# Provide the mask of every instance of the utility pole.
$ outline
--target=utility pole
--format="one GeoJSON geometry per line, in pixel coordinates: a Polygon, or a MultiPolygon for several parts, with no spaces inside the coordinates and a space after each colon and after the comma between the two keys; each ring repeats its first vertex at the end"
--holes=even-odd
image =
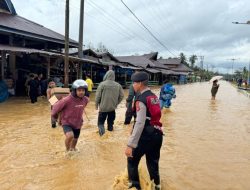
{"type": "Polygon", "coordinates": [[[199,56],[200,58],[200,66],[203,71],[203,66],[204,56],[199,56]]]}
{"type": "Polygon", "coordinates": [[[232,61],[233,61],[232,64],[232,76],[234,73],[234,62],[236,60],[238,60],[238,57],[237,59],[233,58],[232,59],[228,59],[232,61]]]}
{"type": "MultiPolygon", "coordinates": [[[[84,19],[84,0],[81,0],[80,7],[80,12],[79,27],[79,42],[78,53],[78,57],[81,58],[83,57],[83,35],[84,19]]],[[[79,63],[79,76],[77,77],[82,78],[82,65],[83,64],[79,63]]]]}
{"type": "Polygon", "coordinates": [[[235,58],[231,58],[233,59],[228,59],[232,61],[232,78],[233,80],[234,70],[234,64],[235,60],[238,60],[238,57],[237,59],[235,58]]]}
{"type": "Polygon", "coordinates": [[[248,86],[250,86],[249,84],[250,82],[250,62],[249,62],[248,75],[248,79],[247,84],[248,82],[248,86]]]}
{"type": "Polygon", "coordinates": [[[65,15],[65,52],[64,69],[64,87],[68,87],[69,79],[68,72],[69,74],[69,0],[66,0],[65,15]]]}
{"type": "Polygon", "coordinates": [[[234,73],[234,62],[236,59],[234,58],[230,59],[233,61],[232,64],[232,76],[234,73]]]}

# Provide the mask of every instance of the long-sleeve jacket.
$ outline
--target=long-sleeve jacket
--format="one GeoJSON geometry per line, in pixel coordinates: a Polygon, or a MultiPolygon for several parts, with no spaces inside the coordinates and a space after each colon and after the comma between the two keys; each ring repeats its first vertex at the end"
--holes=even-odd
{"type": "Polygon", "coordinates": [[[100,83],[98,87],[96,92],[95,103],[96,108],[100,107],[99,108],[99,111],[102,112],[110,112],[115,110],[120,102],[121,102],[124,96],[124,93],[122,87],[119,83],[115,82],[115,75],[114,71],[110,70],[105,75],[103,81],[104,79],[104,81],[100,83]]]}
{"type": "Polygon", "coordinates": [[[75,97],[71,94],[66,97],[60,100],[55,104],[54,103],[53,108],[51,114],[53,118],[57,118],[58,113],[61,113],[60,117],[62,125],[69,125],[73,128],[78,129],[80,129],[83,123],[83,112],[89,100],[85,95],[83,98],[81,98],[75,97]]]}

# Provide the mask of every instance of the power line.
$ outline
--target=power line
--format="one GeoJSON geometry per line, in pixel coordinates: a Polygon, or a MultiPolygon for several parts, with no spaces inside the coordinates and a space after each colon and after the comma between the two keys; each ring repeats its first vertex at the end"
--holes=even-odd
{"type": "MultiPolygon", "coordinates": [[[[131,39],[135,36],[131,36],[133,35],[127,33],[124,29],[120,27],[121,29],[120,31],[116,29],[117,25],[117,23],[116,23],[112,20],[107,17],[107,16],[102,13],[100,13],[106,17],[102,17],[107,21],[105,22],[103,22],[103,21],[99,19],[87,12],[85,12],[85,14],[93,19],[94,19],[98,22],[104,25],[113,31],[114,31],[125,37],[127,39],[131,39]]],[[[150,45],[151,45],[151,44],[145,40],[144,39],[140,39],[142,40],[146,43],[144,43],[145,48],[149,50],[150,52],[152,49],[150,45]]],[[[77,11],[79,11],[79,8],[73,5],[70,5],[71,8],[77,11]]],[[[89,5],[93,8],[96,8],[94,7],[89,4],[87,5],[89,5]]],[[[63,4],[63,2],[59,2],[57,3],[63,4]]],[[[142,47],[138,45],[140,44],[135,44],[139,47],[142,47]]]]}
{"type": "Polygon", "coordinates": [[[123,0],[120,1],[124,4],[124,5],[131,13],[139,22],[149,33],[157,42],[165,48],[168,52],[177,57],[174,53],[171,52],[167,46],[166,46],[153,34],[143,23],[135,14],[123,1],[123,0]]]}
{"type": "MultiPolygon", "coordinates": [[[[149,11],[147,12],[150,12],[152,16],[153,19],[154,17],[157,19],[154,19],[155,23],[158,23],[155,25],[160,26],[160,28],[167,30],[166,25],[165,27],[164,22],[162,18],[157,14],[156,13],[160,11],[158,11],[153,7],[155,6],[146,6],[145,1],[146,0],[140,0],[142,5],[145,6],[143,7],[149,11]]],[[[162,36],[161,34],[156,31],[153,32],[160,37],[162,36]]],[[[171,50],[172,51],[176,54],[178,54],[177,50],[176,52],[172,47],[171,50]]],[[[151,28],[149,29],[154,30],[149,26],[146,27],[151,28]]],[[[168,44],[170,44],[169,41],[168,44]]]]}
{"type": "Polygon", "coordinates": [[[232,61],[232,76],[234,73],[234,66],[235,60],[239,60],[239,58],[233,58],[229,59],[227,59],[232,61]]]}
{"type": "MultiPolygon", "coordinates": [[[[146,39],[141,36],[137,34],[129,28],[126,27],[120,23],[120,19],[119,21],[118,19],[113,17],[113,15],[112,15],[97,4],[92,1],[86,1],[91,4],[89,4],[89,5],[94,8],[96,7],[97,8],[103,12],[99,12],[102,14],[107,18],[113,22],[115,25],[116,26],[117,26],[123,30],[130,33],[129,34],[129,35],[133,35],[135,38],[136,36],[140,39],[151,46],[152,44],[146,41],[146,39]],[[111,18],[111,19],[108,18],[108,16],[111,18]],[[115,20],[117,22],[112,21],[115,20]],[[94,4],[95,7],[93,7],[94,4]]],[[[137,21],[136,23],[138,24],[137,21]]],[[[140,24],[139,26],[141,26],[140,24]]]]}
{"type": "MultiPolygon", "coordinates": [[[[111,29],[116,32],[123,36],[127,39],[133,39],[133,37],[126,32],[122,31],[122,30],[120,31],[115,28],[117,26],[115,25],[109,21],[109,24],[105,22],[104,22],[92,15],[86,12],[87,15],[93,19],[94,19],[98,22],[104,25],[110,29],[111,29]]],[[[141,40],[145,42],[145,48],[146,48],[151,51],[152,48],[151,48],[150,44],[146,41],[142,39],[141,40]]]]}
{"type": "MultiPolygon", "coordinates": [[[[95,9],[99,9],[98,12],[104,16],[109,22],[113,24],[121,30],[125,31],[125,29],[114,21],[115,20],[110,19],[108,14],[107,14],[105,10],[104,10],[100,7],[94,3],[90,1],[87,1],[88,5],[95,9]]],[[[130,37],[132,37],[132,35],[126,31],[127,35],[130,37]]]]}
{"type": "MultiPolygon", "coordinates": [[[[126,15],[126,14],[122,12],[120,8],[117,5],[116,6],[112,0],[109,0],[110,5],[113,5],[114,6],[116,11],[119,13],[120,13],[121,16],[124,17],[131,19],[131,21],[132,21],[143,30],[144,33],[145,29],[139,22],[138,24],[138,21],[134,18],[136,17],[130,17],[126,15]]],[[[154,49],[156,49],[159,47],[157,46],[149,41],[150,42],[147,42],[145,38],[138,34],[137,34],[132,30],[131,29],[132,27],[128,28],[125,29],[128,29],[134,34],[147,43],[150,43],[150,45],[154,47],[154,49]]],[[[120,20],[117,21],[120,22],[120,20]]]]}

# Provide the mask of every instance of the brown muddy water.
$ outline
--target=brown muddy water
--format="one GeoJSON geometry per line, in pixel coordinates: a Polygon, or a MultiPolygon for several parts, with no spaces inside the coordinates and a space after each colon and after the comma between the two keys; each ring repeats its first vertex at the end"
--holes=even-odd
{"type": "MultiPolygon", "coordinates": [[[[94,108],[94,97],[91,97],[91,101],[86,110],[90,122],[85,118],[85,123],[82,129],[77,148],[80,150],[75,153],[65,154],[64,137],[61,126],[54,129],[50,128],[50,107],[45,99],[40,99],[36,105],[31,105],[28,99],[22,98],[14,98],[5,103],[0,104],[0,189],[47,190],[107,190],[111,189],[120,190],[127,189],[126,160],[124,152],[129,132],[129,128],[123,125],[125,114],[125,99],[118,108],[114,132],[105,134],[101,139],[97,132],[97,112],[94,108]]],[[[177,97],[170,110],[164,110],[162,117],[165,134],[161,155],[160,166],[160,171],[163,190],[216,190],[250,190],[250,99],[226,82],[222,82],[215,101],[210,101],[210,92],[211,84],[205,83],[198,83],[176,87],[177,97]]],[[[141,177],[143,189],[147,190],[151,189],[145,165],[145,161],[143,158],[141,168],[141,177]]],[[[153,91],[159,93],[158,88],[153,91]]]]}

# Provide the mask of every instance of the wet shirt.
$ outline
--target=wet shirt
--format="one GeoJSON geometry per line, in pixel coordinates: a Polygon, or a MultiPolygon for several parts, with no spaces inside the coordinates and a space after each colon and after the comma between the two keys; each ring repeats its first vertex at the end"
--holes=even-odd
{"type": "Polygon", "coordinates": [[[57,118],[57,116],[59,112],[61,113],[60,117],[62,125],[69,125],[73,128],[78,129],[80,129],[83,123],[83,116],[82,118],[84,108],[85,108],[89,101],[89,99],[85,96],[82,98],[75,97],[71,95],[68,96],[62,99],[55,104],[53,105],[52,114],[51,112],[52,117],[57,118]]]}

